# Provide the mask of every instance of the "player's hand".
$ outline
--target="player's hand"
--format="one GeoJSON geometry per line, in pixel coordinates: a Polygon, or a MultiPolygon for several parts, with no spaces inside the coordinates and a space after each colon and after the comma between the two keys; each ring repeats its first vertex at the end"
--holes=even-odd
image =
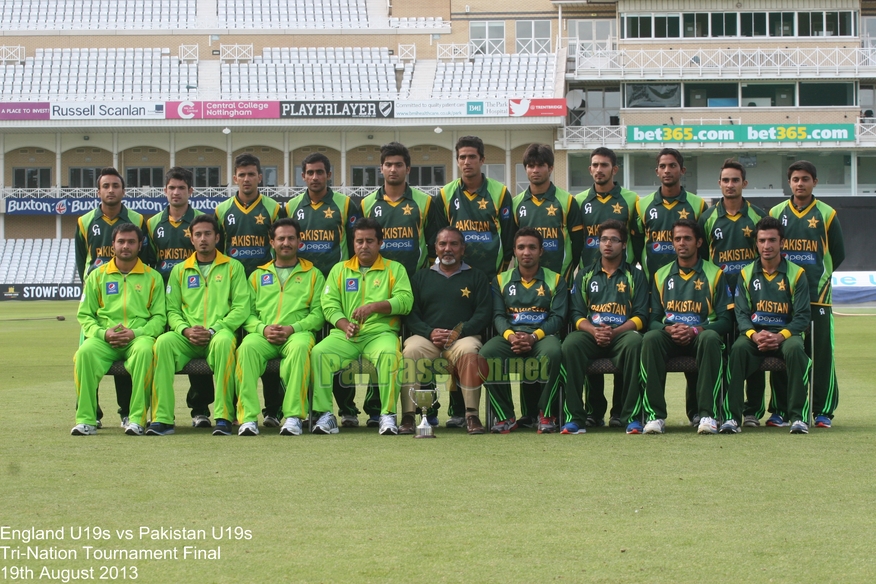
{"type": "Polygon", "coordinates": [[[780,334],[767,331],[763,331],[752,336],[753,341],[755,336],[759,338],[756,341],[758,348],[761,352],[768,352],[777,350],[782,341],[784,341],[784,337],[780,334]]]}
{"type": "Polygon", "coordinates": [[[531,351],[533,340],[532,336],[528,333],[519,332],[510,336],[509,340],[511,344],[512,351],[516,354],[524,354],[531,351]]]}
{"type": "Polygon", "coordinates": [[[689,344],[693,334],[688,326],[680,324],[676,324],[665,327],[665,330],[669,333],[671,338],[677,345],[684,346],[689,344]]]}
{"type": "Polygon", "coordinates": [[[291,327],[284,327],[280,325],[267,325],[262,333],[270,343],[276,345],[281,345],[285,343],[288,337],[285,329],[291,329],[291,327]]]}
{"type": "Polygon", "coordinates": [[[598,346],[604,347],[610,345],[614,337],[614,329],[607,325],[601,325],[597,327],[596,326],[593,334],[598,346]]]}
{"type": "Polygon", "coordinates": [[[430,339],[433,344],[439,349],[443,350],[451,331],[447,329],[434,328],[430,335],[430,339]]]}
{"type": "Polygon", "coordinates": [[[212,336],[209,331],[209,330],[199,325],[197,326],[191,327],[184,329],[183,334],[194,346],[204,346],[208,345],[212,336]]]}
{"type": "Polygon", "coordinates": [[[120,324],[115,327],[106,331],[105,340],[114,348],[122,348],[128,345],[134,338],[134,334],[132,330],[125,327],[121,324],[120,324]]]}
{"type": "Polygon", "coordinates": [[[373,313],[376,311],[376,303],[369,303],[355,309],[351,315],[353,320],[362,323],[373,313]]]}

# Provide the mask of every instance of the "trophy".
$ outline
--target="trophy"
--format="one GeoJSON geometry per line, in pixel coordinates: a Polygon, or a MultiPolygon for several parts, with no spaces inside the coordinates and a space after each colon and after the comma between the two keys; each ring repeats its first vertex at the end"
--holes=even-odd
{"type": "Polygon", "coordinates": [[[416,430],[415,438],[436,438],[430,425],[427,420],[427,412],[434,404],[438,402],[438,389],[418,389],[415,387],[411,387],[409,393],[413,403],[421,409],[421,421],[416,430]]]}

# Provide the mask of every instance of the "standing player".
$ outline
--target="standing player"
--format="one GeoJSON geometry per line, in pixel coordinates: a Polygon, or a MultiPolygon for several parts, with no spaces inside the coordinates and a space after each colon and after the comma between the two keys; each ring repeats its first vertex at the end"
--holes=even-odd
{"type": "MultiPolygon", "coordinates": [[[[194,218],[190,226],[192,242],[196,251],[184,262],[177,264],[172,270],[167,287],[167,307],[169,331],[159,337],[155,344],[155,370],[152,394],[153,421],[145,432],[151,435],[166,435],[174,433],[175,394],[173,384],[175,372],[180,370],[194,357],[205,357],[213,373],[216,390],[214,413],[215,423],[214,435],[230,435],[234,418],[233,401],[235,389],[234,378],[236,339],[236,332],[249,316],[250,301],[244,268],[240,262],[223,254],[216,249],[220,239],[218,221],[211,215],[202,214],[194,218]]],[[[240,427],[241,434],[258,433],[257,428],[245,424],[240,427]]]]}
{"type": "Polygon", "coordinates": [[[667,414],[665,397],[666,363],[669,358],[681,355],[695,355],[698,371],[696,389],[696,411],[699,417],[698,434],[713,434],[718,432],[715,416],[723,374],[723,336],[732,329],[731,314],[733,304],[721,270],[709,261],[699,258],[699,249],[703,242],[702,228],[692,219],[679,219],[672,228],[673,242],[678,259],[659,269],[652,280],[650,325],[642,344],[641,372],[644,395],[644,407],[648,420],[644,427],[644,433],[663,433],[667,414]]]}
{"type": "MultiPolygon", "coordinates": [[[[580,265],[584,270],[600,259],[599,226],[605,221],[616,220],[625,224],[629,235],[625,261],[632,265],[636,263],[642,252],[642,234],[636,230],[638,219],[636,207],[639,198],[636,193],[621,187],[615,180],[619,168],[615,152],[605,147],[598,147],[591,152],[589,170],[594,182],[592,187],[574,196],[580,207],[585,233],[580,265]]],[[[604,426],[604,416],[608,407],[604,392],[604,379],[602,375],[590,375],[586,377],[587,399],[585,405],[585,421],[588,426],[604,426]]],[[[609,426],[622,428],[621,412],[624,389],[621,375],[615,375],[609,426]]]]}
{"type": "MultiPolygon", "coordinates": [[[[78,219],[78,227],[74,238],[76,267],[80,280],[84,283],[88,274],[98,267],[110,261],[113,256],[113,242],[112,235],[114,226],[123,223],[130,223],[138,227],[145,237],[147,227],[144,217],[140,214],[127,208],[123,203],[125,192],[124,180],[115,168],[109,167],[102,169],[98,180],[98,195],[100,202],[98,207],[78,219]]],[[[114,378],[119,409],[123,428],[127,424],[129,416],[128,406],[132,396],[131,377],[119,376],[114,378]]],[[[147,238],[141,242],[139,257],[148,266],[154,265],[154,258],[147,238]]],[[[97,427],[101,427],[102,410],[97,405],[97,427]]]]}
{"type": "Polygon", "coordinates": [[[309,355],[315,341],[314,334],[320,330],[324,322],[321,306],[321,297],[325,281],[322,273],[306,260],[297,257],[300,227],[295,219],[283,218],[271,224],[270,239],[276,259],[259,267],[249,278],[252,303],[250,314],[244,325],[248,333],[238,349],[236,375],[239,400],[238,405],[241,434],[257,434],[258,401],[257,388],[258,377],[263,374],[268,360],[281,356],[281,377],[286,388],[283,409],[286,419],[280,435],[300,435],[307,408],[310,379],[309,355]]]}
{"type": "MultiPolygon", "coordinates": [[[[748,264],[757,257],[757,247],[755,243],[755,227],[759,220],[767,215],[765,211],[753,205],[743,197],[743,190],[747,185],[745,168],[739,162],[726,158],[721,169],[719,181],[722,197],[716,204],[703,212],[698,221],[704,232],[705,240],[704,250],[708,252],[708,259],[724,271],[726,281],[731,291],[735,293],[738,273],[748,264]]],[[[765,410],[764,396],[765,388],[765,373],[758,371],[748,381],[748,398],[745,409],[744,424],[750,427],[758,427],[765,410]]]]}
{"type": "MultiPolygon", "coordinates": [[[[301,245],[298,256],[311,262],[326,276],[337,263],[349,259],[353,253],[352,225],[362,216],[359,204],[345,195],[335,192],[328,186],[332,176],[330,160],[322,153],[311,153],[302,162],[302,178],[307,186],[306,191],[292,198],[286,205],[287,216],[295,219],[301,226],[301,245]]],[[[359,411],[355,404],[355,388],[342,387],[339,380],[335,378],[334,391],[343,427],[356,427],[360,424],[357,415],[359,411]]]]}
{"type": "MultiPolygon", "coordinates": [[[[237,194],[216,206],[215,215],[222,231],[223,237],[218,248],[224,254],[241,262],[245,268],[247,277],[259,266],[271,259],[271,247],[269,241],[269,229],[271,224],[279,218],[285,216],[282,205],[260,193],[258,187],[262,180],[260,161],[256,156],[244,153],[235,157],[233,179],[238,188],[237,194]]],[[[282,409],[283,393],[278,375],[273,373],[262,376],[265,397],[264,422],[265,427],[279,427],[279,421],[283,416],[282,409]]]]}
{"type": "Polygon", "coordinates": [[[735,300],[735,314],[740,333],[731,350],[729,364],[729,390],[724,406],[726,420],[719,429],[721,433],[738,434],[743,413],[743,381],[758,368],[764,357],[776,356],[784,359],[790,382],[787,411],[791,425],[791,433],[808,433],[808,395],[807,384],[811,363],[805,352],[801,334],[808,329],[810,320],[810,303],[807,279],[802,268],[782,257],[781,252],[784,235],[781,223],[773,217],[766,217],[757,223],[755,231],[759,259],[743,268],[739,275],[739,285],[735,300]]]}
{"type": "MultiPolygon", "coordinates": [[[[181,167],[174,167],[169,170],[165,178],[165,194],[169,203],[162,212],[151,217],[148,222],[148,233],[156,260],[156,267],[166,283],[174,266],[189,257],[194,251],[191,241],[190,226],[192,219],[202,213],[191,206],[188,201],[193,193],[191,172],[181,167]]],[[[189,375],[190,385],[187,397],[187,404],[191,410],[193,427],[207,428],[211,427],[209,405],[213,401],[214,390],[212,377],[208,375],[189,375]]]]}
{"type": "Polygon", "coordinates": [[[311,364],[314,381],[314,397],[313,410],[322,414],[311,431],[318,434],[333,434],[339,432],[335,417],[332,413],[330,388],[333,374],[364,355],[376,369],[381,399],[379,430],[380,435],[394,435],[399,433],[395,414],[398,400],[398,368],[401,354],[398,334],[401,326],[401,317],[409,313],[414,301],[406,271],[400,263],[385,259],[379,254],[383,238],[379,224],[372,219],[364,218],[355,222],[353,235],[355,255],[352,259],[336,264],[327,278],[322,303],[324,318],[336,328],[311,351],[311,364]]]}
{"type": "MultiPolygon", "coordinates": [[[[842,230],[835,209],[814,197],[813,190],[818,183],[816,168],[811,162],[800,160],[788,167],[788,178],[792,193],[791,199],[771,208],[770,215],[780,220],[784,228],[783,257],[805,269],[810,294],[812,323],[814,327],[813,339],[808,344],[813,367],[814,395],[812,407],[816,427],[830,428],[834,410],[838,403],[838,387],[835,369],[834,352],[835,348],[831,276],[844,260],[845,254],[842,230]]],[[[777,393],[782,394],[783,390],[777,387],[777,393]]]]}
{"type": "Polygon", "coordinates": [[[162,280],[158,274],[137,258],[144,237],[139,228],[129,223],[119,223],[112,231],[113,256],[100,266],[86,279],[77,317],[86,338],[74,356],[74,372],[77,395],[76,425],[70,433],[74,435],[94,435],[97,430],[97,390],[101,379],[116,360],[124,360],[136,390],[132,393],[130,402],[123,405],[130,413],[130,419],[124,428],[127,435],[142,435],[146,419],[146,402],[153,373],[152,350],[155,340],[164,330],[166,315],[162,280]]]}

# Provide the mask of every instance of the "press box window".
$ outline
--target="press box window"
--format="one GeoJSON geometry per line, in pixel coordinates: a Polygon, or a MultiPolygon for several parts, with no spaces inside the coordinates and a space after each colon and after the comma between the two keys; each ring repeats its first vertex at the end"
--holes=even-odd
{"type": "Polygon", "coordinates": [[[51,188],[51,168],[13,168],[13,188],[51,188]]]}
{"type": "Polygon", "coordinates": [[[802,82],[799,84],[800,106],[850,106],[854,105],[854,83],[808,83],[802,82]]]}

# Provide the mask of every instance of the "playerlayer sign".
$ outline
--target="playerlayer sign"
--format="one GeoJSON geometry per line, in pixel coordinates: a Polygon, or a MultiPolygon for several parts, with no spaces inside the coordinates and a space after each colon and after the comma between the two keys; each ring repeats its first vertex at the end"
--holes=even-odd
{"type": "Polygon", "coordinates": [[[855,141],[855,126],[852,124],[760,125],[708,125],[686,126],[627,126],[627,142],[633,143],[700,142],[782,142],[855,141]]]}
{"type": "Polygon", "coordinates": [[[390,118],[394,117],[394,102],[390,101],[282,101],[280,105],[280,118],[291,118],[390,118]]]}
{"type": "MultiPolygon", "coordinates": [[[[6,214],[13,215],[81,215],[94,209],[100,203],[98,198],[41,198],[37,199],[29,198],[6,198],[6,214]]],[[[135,211],[149,215],[161,212],[167,205],[167,198],[125,197],[124,202],[126,207],[135,211]]],[[[212,212],[224,198],[195,197],[190,199],[190,203],[193,208],[205,212],[212,212]]]]}

